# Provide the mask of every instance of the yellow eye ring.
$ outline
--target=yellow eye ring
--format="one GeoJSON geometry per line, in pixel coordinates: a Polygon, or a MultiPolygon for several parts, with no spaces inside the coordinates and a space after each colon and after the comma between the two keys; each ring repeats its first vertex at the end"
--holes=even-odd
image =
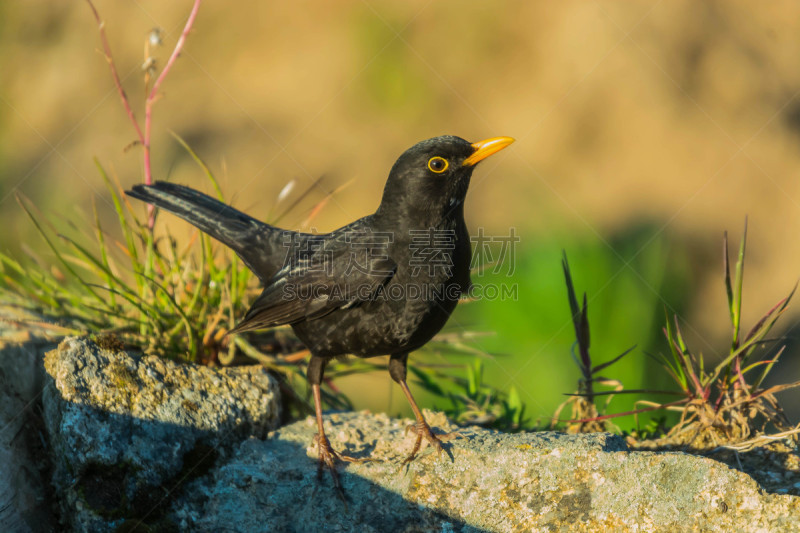
{"type": "Polygon", "coordinates": [[[445,172],[449,166],[449,162],[445,159],[438,156],[436,156],[431,158],[428,162],[428,169],[433,172],[439,174],[445,172]]]}

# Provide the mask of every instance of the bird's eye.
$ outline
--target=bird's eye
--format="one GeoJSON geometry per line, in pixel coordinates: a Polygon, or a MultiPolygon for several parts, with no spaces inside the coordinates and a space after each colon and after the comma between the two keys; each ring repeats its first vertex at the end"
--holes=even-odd
{"type": "Polygon", "coordinates": [[[431,158],[428,162],[428,167],[432,172],[437,173],[443,173],[448,168],[449,164],[447,160],[441,157],[437,156],[431,158]]]}

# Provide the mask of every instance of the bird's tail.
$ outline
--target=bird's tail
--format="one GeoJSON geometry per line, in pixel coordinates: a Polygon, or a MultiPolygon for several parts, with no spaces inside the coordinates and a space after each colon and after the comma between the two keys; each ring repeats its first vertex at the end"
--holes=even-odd
{"type": "Polygon", "coordinates": [[[282,265],[285,258],[285,249],[282,251],[283,231],[273,226],[263,223],[211,197],[191,188],[175,184],[158,181],[151,185],[137,185],[125,193],[129,196],[146,202],[177,215],[234,250],[251,270],[263,281],[270,278],[282,265]]]}

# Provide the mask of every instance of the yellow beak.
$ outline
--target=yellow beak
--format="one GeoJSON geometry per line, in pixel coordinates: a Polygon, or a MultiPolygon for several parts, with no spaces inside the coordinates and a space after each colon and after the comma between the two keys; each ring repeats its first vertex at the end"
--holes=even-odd
{"type": "Polygon", "coordinates": [[[471,144],[475,151],[462,162],[463,166],[472,166],[489,156],[503,149],[515,141],[510,137],[495,137],[471,144]]]}

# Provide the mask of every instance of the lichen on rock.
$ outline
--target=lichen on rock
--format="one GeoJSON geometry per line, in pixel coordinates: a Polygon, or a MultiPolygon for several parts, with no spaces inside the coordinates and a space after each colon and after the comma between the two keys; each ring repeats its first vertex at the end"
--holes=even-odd
{"type": "Polygon", "coordinates": [[[45,356],[44,366],[50,381],[46,384],[43,395],[45,422],[53,453],[53,481],[59,495],[61,508],[81,530],[105,530],[117,521],[148,514],[158,517],[182,482],[206,471],[198,466],[215,459],[233,444],[251,436],[262,438],[278,425],[280,409],[277,383],[263,368],[255,366],[221,369],[182,364],[154,357],[104,349],[85,338],[68,338],[45,356]]]}

